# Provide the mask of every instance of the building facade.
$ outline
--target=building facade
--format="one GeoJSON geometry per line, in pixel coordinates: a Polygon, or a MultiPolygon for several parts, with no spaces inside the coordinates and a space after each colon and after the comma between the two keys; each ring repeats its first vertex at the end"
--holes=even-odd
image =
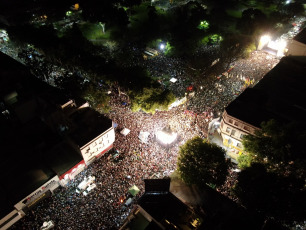
{"type": "Polygon", "coordinates": [[[229,115],[225,110],[222,116],[222,119],[220,124],[220,128],[221,136],[223,141],[223,145],[229,148],[228,154],[231,158],[236,159],[243,153],[243,149],[242,140],[245,135],[253,135],[257,129],[258,130],[260,129],[259,128],[238,119],[234,117],[229,115]]]}

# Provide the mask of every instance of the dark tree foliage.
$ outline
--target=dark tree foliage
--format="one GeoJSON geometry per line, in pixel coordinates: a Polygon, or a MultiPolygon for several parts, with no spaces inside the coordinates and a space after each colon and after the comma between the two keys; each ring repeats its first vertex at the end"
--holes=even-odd
{"type": "Polygon", "coordinates": [[[46,15],[48,20],[48,23],[56,21],[61,19],[65,16],[65,12],[76,2],[69,0],[65,1],[59,0],[41,0],[43,1],[29,0],[25,1],[21,0],[12,0],[8,1],[0,1],[0,14],[6,18],[10,25],[22,25],[29,24],[34,18],[46,15]]]}
{"type": "Polygon", "coordinates": [[[303,4],[298,2],[293,2],[289,4],[284,6],[284,8],[283,8],[286,14],[290,17],[301,15],[302,15],[306,12],[305,11],[303,4]]]}
{"type": "Polygon", "coordinates": [[[252,153],[257,156],[260,161],[267,161],[273,164],[288,163],[292,161],[300,160],[304,160],[306,156],[306,151],[304,147],[306,140],[306,128],[305,124],[294,122],[282,124],[274,120],[270,120],[270,121],[262,123],[262,129],[256,132],[254,136],[253,135],[249,135],[244,138],[243,143],[246,151],[252,153]]]}
{"type": "Polygon", "coordinates": [[[238,178],[238,182],[235,188],[235,192],[245,206],[261,212],[268,216],[283,220],[292,221],[297,221],[302,220],[305,212],[305,184],[306,172],[305,174],[306,162],[305,157],[306,152],[304,146],[306,142],[306,128],[305,123],[295,122],[285,123],[280,123],[274,120],[271,120],[262,124],[262,129],[253,135],[249,135],[244,138],[243,143],[245,150],[249,152],[248,160],[252,162],[250,167],[246,167],[240,174],[238,178]]]}
{"type": "Polygon", "coordinates": [[[239,0],[202,0],[198,2],[204,2],[202,3],[209,6],[209,8],[221,7],[224,8],[233,7],[231,6],[235,5],[239,3],[239,0]]]}
{"type": "Polygon", "coordinates": [[[108,1],[90,0],[83,0],[85,1],[80,1],[80,5],[82,9],[82,15],[84,19],[94,23],[99,22],[109,22],[110,19],[113,11],[114,11],[114,7],[112,3],[112,1],[108,1]]]}
{"type": "Polygon", "coordinates": [[[248,9],[243,11],[242,16],[239,20],[237,24],[237,27],[243,34],[252,35],[258,31],[267,29],[269,24],[266,16],[263,12],[257,9],[251,8],[248,9]]]}
{"type": "Polygon", "coordinates": [[[304,187],[304,181],[291,176],[287,177],[278,175],[272,172],[268,172],[265,166],[261,164],[255,163],[241,172],[238,177],[238,183],[235,185],[234,192],[239,198],[243,205],[247,207],[248,209],[257,211],[269,217],[273,217],[277,220],[295,221],[299,221],[303,220],[305,212],[306,193],[304,187]]]}
{"type": "Polygon", "coordinates": [[[25,25],[21,26],[10,26],[7,31],[9,35],[10,38],[15,42],[22,44],[26,43],[34,45],[38,48],[49,47],[54,47],[58,44],[59,40],[53,27],[48,25],[49,26],[42,26],[39,28],[29,25],[25,25]]]}
{"type": "Polygon", "coordinates": [[[63,0],[45,0],[41,1],[32,1],[35,3],[31,5],[27,5],[32,8],[29,12],[38,16],[45,15],[48,17],[48,22],[52,22],[60,20],[65,16],[65,14],[69,9],[72,5],[76,3],[75,1],[69,0],[61,1],[63,0]]]}
{"type": "Polygon", "coordinates": [[[193,55],[193,52],[198,45],[200,40],[202,39],[205,34],[204,30],[199,30],[197,27],[200,23],[201,20],[205,20],[207,17],[206,11],[200,4],[196,2],[190,1],[188,4],[177,7],[169,12],[169,39],[170,43],[175,49],[174,51],[176,55],[193,55]]]}
{"type": "Polygon", "coordinates": [[[130,94],[132,101],[132,111],[136,112],[137,111],[141,110],[147,113],[151,113],[153,114],[157,111],[155,110],[159,110],[163,111],[168,110],[169,105],[175,101],[175,97],[172,92],[168,90],[164,90],[159,87],[158,88],[154,87],[149,87],[151,88],[145,88],[141,91],[135,92],[130,92],[130,94]]]}
{"type": "Polygon", "coordinates": [[[140,92],[143,88],[147,87],[151,87],[153,83],[151,79],[145,69],[141,67],[137,66],[136,67],[122,68],[118,67],[110,77],[110,80],[113,79],[113,81],[117,81],[119,82],[121,87],[122,87],[126,90],[131,90],[136,92],[140,92]]]}
{"type": "Polygon", "coordinates": [[[151,6],[147,3],[144,3],[137,7],[134,7],[128,10],[129,18],[130,23],[125,35],[130,42],[137,43],[137,45],[141,45],[146,46],[147,43],[158,38],[164,37],[167,32],[164,33],[162,27],[167,26],[167,22],[164,19],[164,15],[158,13],[155,7],[151,6]]]}
{"type": "Polygon", "coordinates": [[[89,102],[92,107],[96,110],[100,112],[105,113],[109,111],[109,96],[105,93],[107,92],[103,91],[93,84],[92,83],[88,83],[84,88],[81,93],[82,97],[83,98],[89,102]]]}
{"type": "Polygon", "coordinates": [[[80,97],[78,96],[82,93],[83,87],[82,88],[82,83],[84,80],[79,75],[75,73],[71,75],[67,74],[65,74],[65,75],[55,79],[55,83],[57,86],[58,87],[64,90],[69,95],[75,97],[80,97]]]}
{"type": "Polygon", "coordinates": [[[273,120],[267,122],[262,124],[262,129],[254,134],[256,136],[250,135],[246,136],[243,141],[244,148],[249,154],[252,162],[259,162],[265,165],[268,170],[284,176],[290,176],[302,179],[306,177],[306,170],[305,172],[306,164],[306,151],[304,146],[306,142],[306,127],[304,123],[293,122],[286,124],[281,124],[273,120]]]}
{"type": "Polygon", "coordinates": [[[120,28],[124,28],[128,25],[129,21],[128,17],[124,9],[120,7],[117,6],[118,2],[109,1],[91,0],[85,0],[81,1],[80,5],[82,9],[82,15],[84,19],[94,23],[101,22],[108,24],[106,25],[116,26],[120,28]]]}
{"type": "Polygon", "coordinates": [[[190,185],[195,184],[200,187],[207,185],[205,184],[221,185],[224,183],[227,175],[228,163],[225,158],[225,151],[220,147],[214,144],[208,142],[199,137],[195,137],[187,141],[184,145],[180,147],[177,166],[178,166],[178,171],[180,175],[184,182],[190,185]]]}
{"type": "Polygon", "coordinates": [[[131,7],[140,5],[142,1],[140,0],[117,0],[113,2],[116,2],[122,6],[131,8],[131,7]]]}
{"type": "Polygon", "coordinates": [[[223,41],[221,42],[220,49],[220,53],[222,61],[226,66],[226,70],[228,68],[230,64],[236,60],[245,56],[246,54],[247,47],[254,43],[252,37],[244,35],[234,34],[230,34],[225,36],[223,41]]]}

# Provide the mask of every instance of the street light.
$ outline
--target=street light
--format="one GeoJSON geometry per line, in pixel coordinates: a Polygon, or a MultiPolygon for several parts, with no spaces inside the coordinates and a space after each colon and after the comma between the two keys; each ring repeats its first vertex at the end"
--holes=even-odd
{"type": "Polygon", "coordinates": [[[165,46],[162,42],[160,45],[160,49],[163,50],[165,49],[165,46]]]}

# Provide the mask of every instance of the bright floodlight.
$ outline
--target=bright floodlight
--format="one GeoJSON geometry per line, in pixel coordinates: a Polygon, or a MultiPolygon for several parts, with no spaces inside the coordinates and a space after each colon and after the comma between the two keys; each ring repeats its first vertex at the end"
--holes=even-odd
{"type": "Polygon", "coordinates": [[[165,45],[164,44],[160,44],[160,48],[162,51],[165,47],[165,45]]]}
{"type": "Polygon", "coordinates": [[[261,37],[260,42],[264,44],[264,45],[270,42],[271,41],[271,37],[269,35],[265,35],[261,37]]]}
{"type": "Polygon", "coordinates": [[[172,132],[170,129],[164,128],[164,129],[157,132],[156,134],[157,138],[162,144],[169,145],[173,143],[176,139],[177,137],[177,133],[172,132]]]}
{"type": "Polygon", "coordinates": [[[287,42],[283,40],[279,40],[281,41],[278,41],[277,45],[279,50],[282,49],[283,49],[287,46],[287,42]]]}
{"type": "Polygon", "coordinates": [[[268,47],[273,49],[276,50],[283,50],[286,46],[287,45],[286,41],[282,40],[278,40],[276,41],[270,41],[268,45],[268,47]]]}
{"type": "Polygon", "coordinates": [[[269,35],[265,35],[261,37],[258,45],[258,50],[262,50],[264,47],[265,46],[270,42],[271,42],[271,37],[269,35]]]}

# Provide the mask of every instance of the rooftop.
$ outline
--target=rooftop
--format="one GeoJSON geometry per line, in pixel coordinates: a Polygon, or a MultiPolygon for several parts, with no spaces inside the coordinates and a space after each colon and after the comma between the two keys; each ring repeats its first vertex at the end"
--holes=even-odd
{"type": "Polygon", "coordinates": [[[102,115],[98,112],[90,108],[86,107],[87,108],[83,108],[79,109],[74,113],[70,116],[71,122],[72,120],[72,125],[69,127],[70,131],[69,130],[69,135],[80,148],[107,130],[112,127],[112,120],[102,115]]]}
{"type": "Polygon", "coordinates": [[[306,44],[306,28],[303,29],[303,30],[296,35],[293,39],[304,44],[306,44]]]}
{"type": "Polygon", "coordinates": [[[145,185],[146,191],[138,200],[138,208],[132,212],[132,217],[128,218],[129,222],[124,224],[129,228],[126,229],[131,229],[135,230],[142,229],[178,229],[193,229],[190,225],[191,220],[195,219],[195,215],[188,206],[179,199],[169,191],[170,185],[170,179],[145,179],[145,185]]]}
{"type": "Polygon", "coordinates": [[[54,132],[50,128],[41,117],[46,108],[50,108],[55,109],[57,101],[62,97],[66,97],[57,90],[36,78],[21,64],[8,56],[0,53],[0,60],[1,64],[0,73],[0,123],[1,127],[0,132],[2,142],[0,169],[1,184],[0,195],[0,218],[12,210],[15,204],[38,188],[56,175],[60,175],[70,169],[75,165],[82,160],[81,154],[66,143],[54,132]]]}
{"type": "Polygon", "coordinates": [[[294,121],[305,122],[306,112],[306,101],[304,100],[306,97],[306,57],[297,57],[291,56],[282,58],[278,65],[275,66],[270,72],[266,74],[260,82],[252,88],[248,88],[226,107],[226,110],[229,115],[235,117],[240,120],[260,128],[261,122],[266,121],[273,118],[274,119],[287,122],[294,121]]]}

